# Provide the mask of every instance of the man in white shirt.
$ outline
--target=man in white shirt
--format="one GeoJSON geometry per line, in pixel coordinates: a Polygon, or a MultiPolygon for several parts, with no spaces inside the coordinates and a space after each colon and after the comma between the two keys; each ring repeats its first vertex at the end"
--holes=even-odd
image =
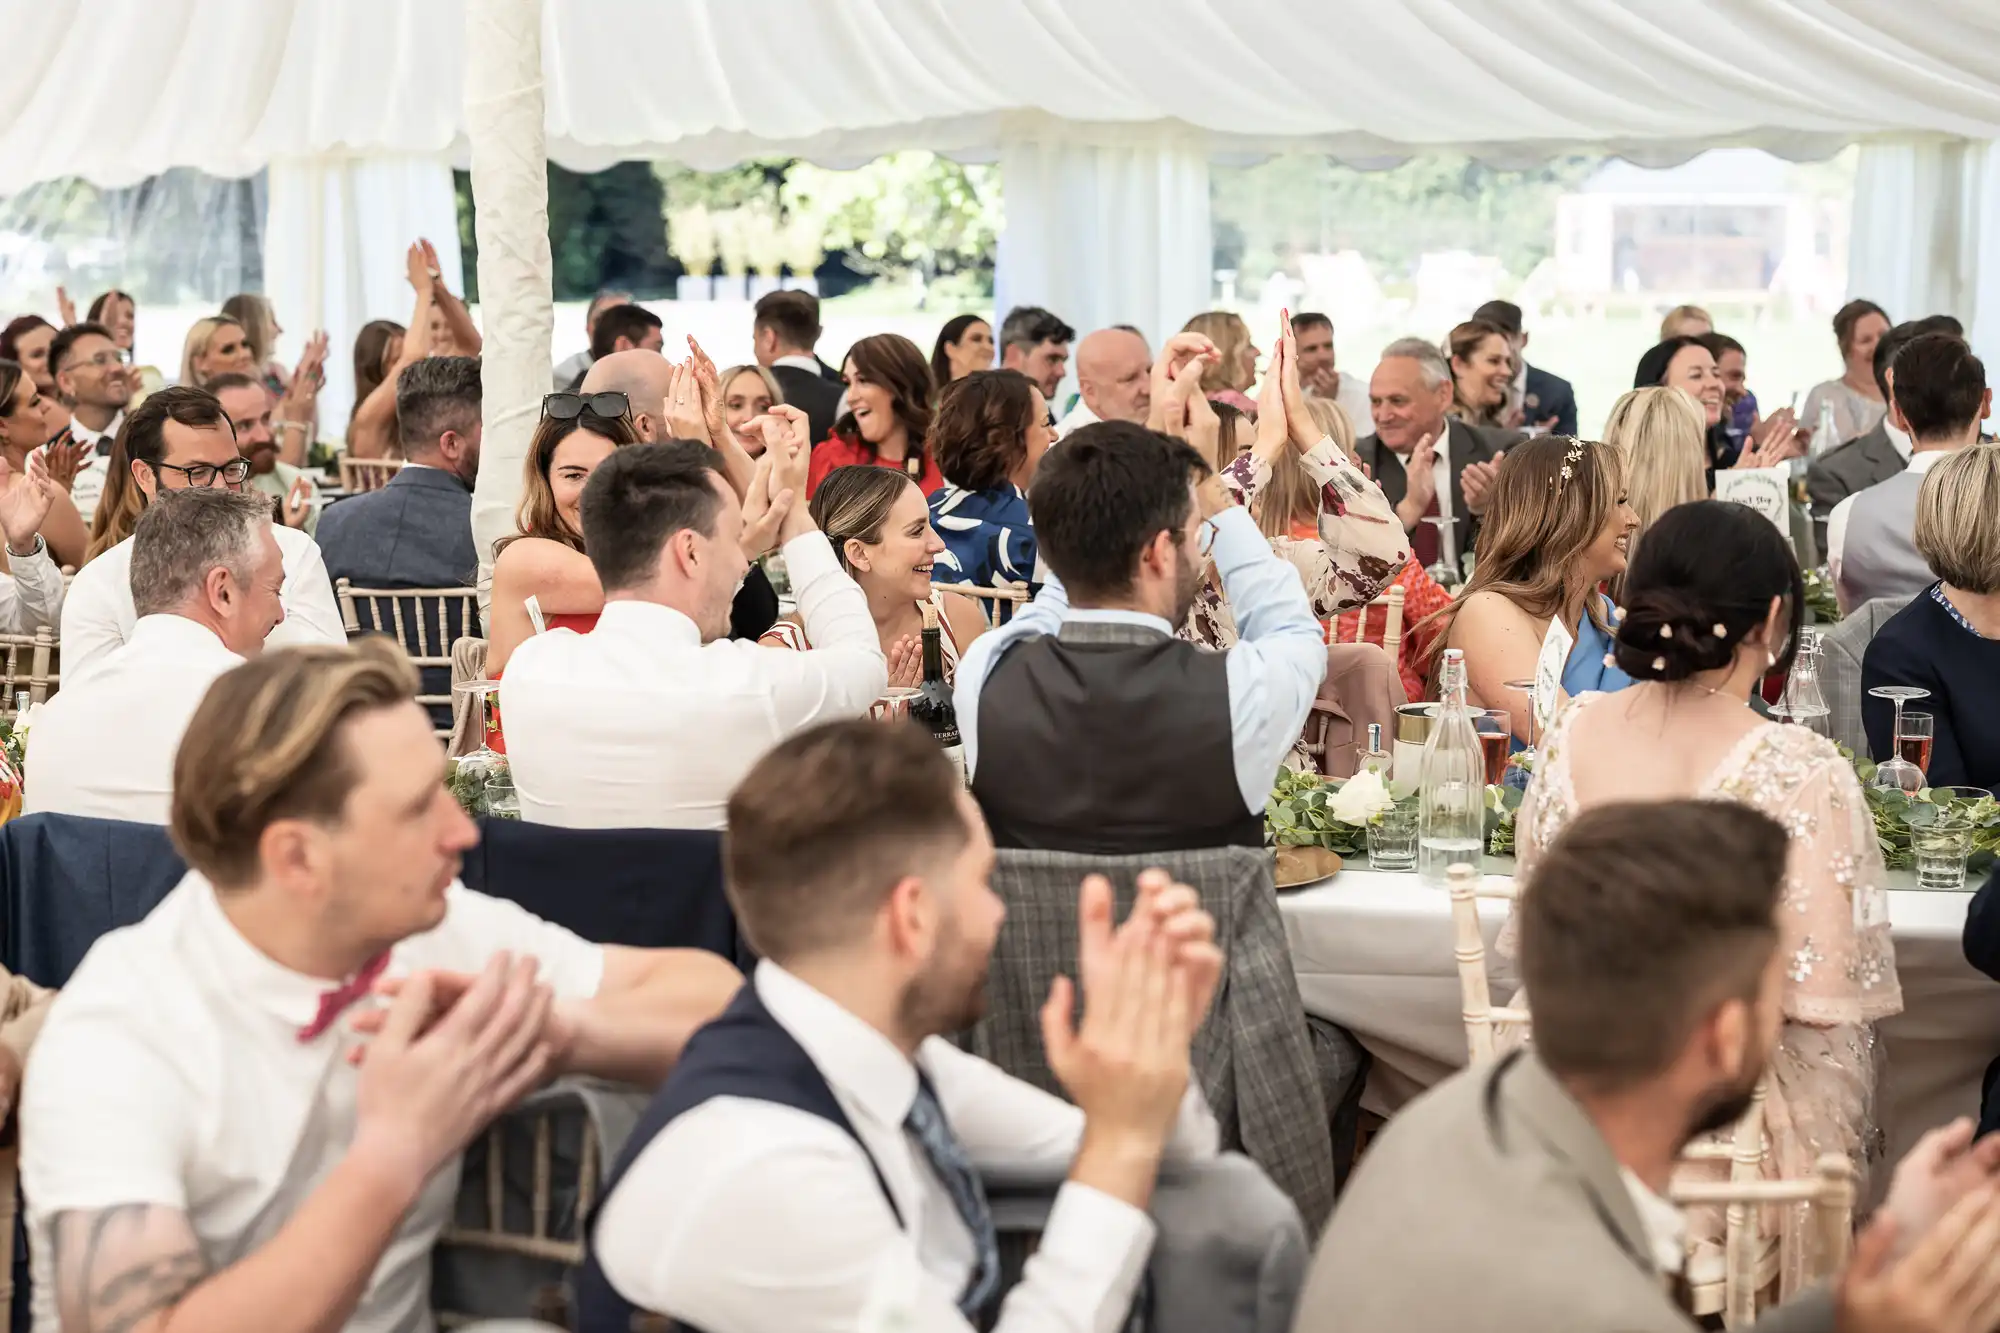
{"type": "MultiPolygon", "coordinates": [[[[589,342],[584,348],[553,367],[553,390],[560,393],[567,390],[594,364],[589,342]]],[[[600,291],[591,301],[586,310],[586,340],[594,340],[598,318],[605,309],[631,303],[634,299],[632,293],[624,291],[600,291]]]]}
{"type": "Polygon", "coordinates": [[[43,627],[56,628],[66,599],[63,578],[40,531],[61,489],[49,474],[44,450],[29,452],[24,475],[9,478],[0,463],[0,530],[7,544],[8,572],[0,577],[0,633],[31,634],[43,627]]]}
{"type": "Polygon", "coordinates": [[[1142,875],[1132,915],[1114,931],[1110,884],[1095,876],[1082,885],[1077,983],[1059,977],[1041,1014],[1049,1062],[1074,1105],[1010,1077],[946,1039],[981,1016],[987,966],[1005,909],[990,888],[994,845],[948,759],[921,729],[857,721],[827,725],[784,742],[752,770],[730,799],[727,874],[741,925],[764,961],[721,1018],[697,1036],[633,1134],[608,1182],[578,1294],[582,1333],[625,1333],[645,1311],[714,1333],[786,1333],[806,1329],[903,1329],[964,1333],[998,1307],[997,1333],[1112,1333],[1123,1325],[1154,1236],[1147,1209],[1160,1161],[1213,1158],[1218,1130],[1189,1074],[1189,1045],[1220,976],[1221,957],[1194,892],[1155,870],[1142,875]],[[978,1173],[1065,1181],[1020,1283],[1001,1302],[994,1226],[978,1173]],[[1072,1024],[1078,982],[1084,1003],[1080,1029],[1072,1024]]]}
{"type": "Polygon", "coordinates": [[[803,413],[780,405],[765,426],[767,449],[750,486],[746,512],[725,480],[716,451],[686,441],[631,446],[615,451],[591,474],[580,503],[585,547],[604,590],[605,608],[589,635],[559,629],[527,639],[508,660],[499,694],[512,772],[525,820],[572,827],[721,829],[728,792],[759,758],[783,738],[822,720],[861,716],[885,688],[888,670],[865,595],[844,571],[804,503],[809,455],[803,413]],[[747,524],[778,531],[810,651],[799,652],[728,638],[732,602],[750,564],[741,541],[747,524]]]}
{"type": "Polygon", "coordinates": [[[1981,423],[1990,415],[1992,399],[1983,364],[1961,337],[1934,331],[1911,339],[1896,353],[1886,427],[1910,442],[1907,470],[1839,500],[1832,509],[1827,522],[1826,559],[1843,614],[1877,597],[1913,597],[1937,579],[1917,547],[1914,534],[1917,497],[1929,468],[1958,449],[1979,443],[1981,423]]]}
{"type": "Polygon", "coordinates": [[[1082,426],[1108,420],[1145,424],[1150,410],[1152,357],[1144,337],[1129,327],[1119,326],[1095,331],[1078,342],[1075,355],[1079,400],[1055,427],[1058,440],[1082,426]]]}
{"type": "Polygon", "coordinates": [[[134,534],[131,576],[137,619],[128,641],[113,651],[82,681],[66,685],[42,707],[34,726],[35,765],[25,796],[25,810],[167,825],[174,759],[189,720],[215,679],[260,651],[270,630],[282,617],[283,563],[274,538],[268,503],[258,495],[192,488],[161,497],[142,514],[134,534]]]}
{"type": "Polygon", "coordinates": [[[51,343],[49,364],[59,396],[72,405],[73,414],[69,428],[73,440],[94,446],[92,455],[72,481],[71,496],[85,525],[89,525],[104,486],[109,454],[136,385],[127,355],[118,348],[109,329],[101,324],[86,322],[67,326],[51,343]]]}
{"type": "MultiPolygon", "coordinates": [[[[174,385],[150,396],[129,415],[124,438],[133,480],[147,502],[164,490],[219,486],[243,491],[251,464],[240,456],[227,416],[217,399],[204,390],[174,385]]],[[[138,618],[131,592],[132,541],[129,537],[84,565],[72,582],[63,610],[61,632],[65,685],[73,683],[128,638],[138,618]]],[[[310,537],[293,528],[275,527],[273,532],[284,561],[284,619],[272,632],[271,646],[346,642],[344,627],[318,547],[310,537]]]]}
{"type": "Polygon", "coordinates": [[[1343,374],[1337,369],[1333,326],[1329,317],[1323,313],[1305,312],[1293,316],[1291,322],[1297,344],[1300,377],[1308,394],[1335,402],[1345,412],[1357,440],[1373,433],[1375,429],[1370,408],[1369,386],[1356,377],[1343,374]]]}
{"type": "Polygon", "coordinates": [[[134,1333],[430,1333],[429,1251],[450,1212],[462,1147],[495,1116],[555,1072],[581,1072],[651,1086],[666,1074],[692,1030],[721,1010],[742,979],[713,954],[601,947],[454,882],[461,856],[478,834],[443,785],[443,759],[406,659],[385,639],[268,653],[220,678],[194,717],[176,765],[172,834],[191,871],[145,920],[98,939],[55,1003],[34,1050],[21,1113],[39,1332],[122,1329],[134,1333]]]}

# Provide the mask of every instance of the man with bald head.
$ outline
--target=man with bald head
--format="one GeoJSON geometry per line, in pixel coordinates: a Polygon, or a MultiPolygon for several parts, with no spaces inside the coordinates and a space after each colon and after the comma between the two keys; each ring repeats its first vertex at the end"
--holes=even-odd
{"type": "Polygon", "coordinates": [[[1100,421],[1125,421],[1144,425],[1149,413],[1151,353],[1145,339],[1131,326],[1115,326],[1088,334],[1077,346],[1075,359],[1081,397],[1057,426],[1058,439],[1083,426],[1100,421]]]}
{"type": "MultiPolygon", "coordinates": [[[[690,438],[715,448],[705,426],[696,426],[703,414],[699,404],[673,404],[666,401],[672,389],[673,364],[660,353],[639,348],[610,353],[594,362],[578,390],[582,393],[617,392],[626,395],[636,432],[642,442],[664,443],[677,438],[690,438]],[[675,430],[669,415],[688,420],[685,432],[675,430]]],[[[753,563],[734,600],[730,638],[755,640],[775,623],[780,609],[777,595],[760,565],[753,563]]],[[[746,469],[751,463],[732,439],[724,439],[723,471],[740,498],[749,480],[746,469]]]]}

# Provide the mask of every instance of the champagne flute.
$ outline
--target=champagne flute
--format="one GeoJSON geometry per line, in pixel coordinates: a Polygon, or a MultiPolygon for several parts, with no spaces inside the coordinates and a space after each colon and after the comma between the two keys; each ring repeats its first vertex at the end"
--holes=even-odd
{"type": "Polygon", "coordinates": [[[1894,737],[1896,753],[1899,758],[1914,765],[1927,776],[1934,738],[1933,717],[1930,713],[1904,711],[1894,737]]]}
{"type": "Polygon", "coordinates": [[[1872,696],[1891,700],[1894,707],[1893,723],[1891,733],[1891,758],[1879,765],[1869,785],[1874,788],[1915,793],[1924,787],[1925,772],[1915,764],[1904,759],[1896,751],[1896,739],[1904,729],[1904,707],[1908,700],[1930,698],[1930,691],[1918,687],[1889,685],[1874,687],[1869,692],[1872,696]]]}

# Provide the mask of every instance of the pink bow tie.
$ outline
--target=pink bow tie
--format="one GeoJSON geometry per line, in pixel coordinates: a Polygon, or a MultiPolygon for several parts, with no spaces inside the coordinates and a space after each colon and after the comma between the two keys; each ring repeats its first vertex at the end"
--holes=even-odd
{"type": "Polygon", "coordinates": [[[321,995],[317,1014],[312,1022],[298,1030],[297,1038],[300,1043],[311,1042],[330,1028],[347,1009],[370,993],[373,985],[390,961],[390,953],[384,952],[368,962],[349,980],[321,995]]]}

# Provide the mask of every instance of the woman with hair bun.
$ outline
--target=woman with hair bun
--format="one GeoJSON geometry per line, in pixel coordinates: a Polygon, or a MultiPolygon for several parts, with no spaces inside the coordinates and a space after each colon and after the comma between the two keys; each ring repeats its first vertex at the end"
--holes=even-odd
{"type": "MultiPolygon", "coordinates": [[[[1818,1155],[1837,1151],[1865,1169],[1874,1142],[1874,1024],[1903,1008],[1887,919],[1886,874],[1869,810],[1853,769],[1832,742],[1803,727],[1767,721],[1752,711],[1751,696],[1772,667],[1789,668],[1803,621],[1804,590],[1799,568],[1784,538],[1768,519],[1740,505],[1705,500],[1670,509],[1648,530],[1625,575],[1625,610],[1616,630],[1614,660],[1638,683],[1616,694],[1580,694],[1557,716],[1543,744],[1536,776],[1517,817],[1521,878],[1531,889],[1538,856],[1580,811],[1602,803],[1714,798],[1749,805],[1784,825],[1790,836],[1786,884],[1779,916],[1783,1026],[1766,1075],[1767,1173],[1786,1178],[1810,1174],[1818,1155]]],[[[1690,1217],[1694,1281],[1711,1259],[1719,1273],[1721,1218],[1697,1212],[1690,1217]]],[[[1786,1209],[1783,1229],[1787,1287],[1806,1270],[1810,1240],[1797,1209],[1786,1209]]],[[[1500,947],[1511,946],[1511,922],[1500,947]]]]}

